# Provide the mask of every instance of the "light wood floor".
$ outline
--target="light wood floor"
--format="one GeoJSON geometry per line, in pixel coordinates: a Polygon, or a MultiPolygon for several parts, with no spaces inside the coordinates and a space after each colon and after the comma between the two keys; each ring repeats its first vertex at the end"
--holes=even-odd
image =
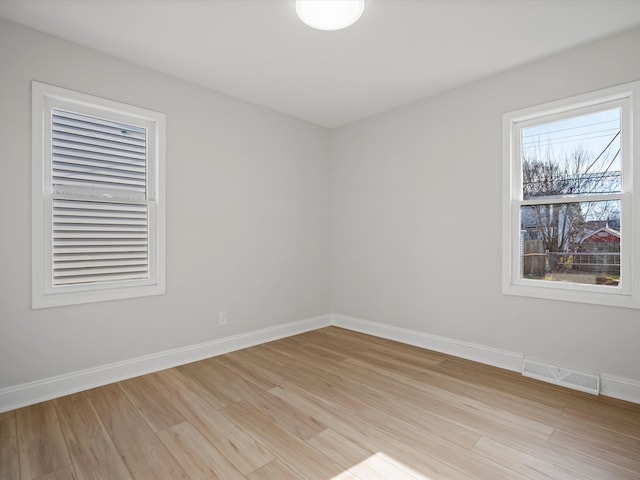
{"type": "Polygon", "coordinates": [[[0,415],[0,479],[111,479],[334,480],[539,479],[640,479],[640,405],[574,392],[521,377],[517,374],[401,344],[331,327],[9,412],[0,415]]]}

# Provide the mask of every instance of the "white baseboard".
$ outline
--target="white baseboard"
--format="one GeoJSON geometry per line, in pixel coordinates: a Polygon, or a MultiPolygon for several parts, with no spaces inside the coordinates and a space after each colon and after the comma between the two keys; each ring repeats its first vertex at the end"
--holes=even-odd
{"type": "Polygon", "coordinates": [[[202,343],[161,352],[84,370],[9,387],[0,390],[0,413],[104,385],[231,352],[237,350],[317,329],[331,325],[331,315],[320,316],[202,343]]]}
{"type": "Polygon", "coordinates": [[[603,395],[635,403],[640,404],[640,382],[631,379],[618,377],[606,374],[600,374],[600,393],[603,395]]]}
{"type": "Polygon", "coordinates": [[[360,332],[396,341],[455,356],[517,372],[521,371],[523,358],[522,354],[453,339],[368,321],[352,317],[333,314],[333,325],[360,332]]]}
{"type": "MultiPolygon", "coordinates": [[[[352,317],[334,314],[332,318],[332,324],[336,326],[424,348],[521,373],[524,359],[524,354],[512,352],[425,333],[373,322],[352,317]]],[[[630,379],[604,374],[600,374],[600,394],[606,396],[640,404],[640,382],[630,379]]]]}
{"type": "MultiPolygon", "coordinates": [[[[521,372],[524,355],[522,354],[374,322],[337,314],[320,316],[189,346],[170,350],[80,371],[0,389],[0,413],[66,395],[215,356],[332,325],[444,353],[516,372],[521,372]]],[[[605,374],[600,374],[600,394],[640,404],[640,382],[605,374]]]]}

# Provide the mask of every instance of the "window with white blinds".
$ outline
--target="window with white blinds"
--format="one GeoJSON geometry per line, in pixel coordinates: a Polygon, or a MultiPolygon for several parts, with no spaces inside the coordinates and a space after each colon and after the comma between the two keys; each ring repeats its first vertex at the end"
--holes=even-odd
{"type": "Polygon", "coordinates": [[[107,300],[164,293],[164,262],[163,147],[164,115],[146,110],[34,82],[34,196],[33,200],[34,254],[33,308],[107,300]]]}

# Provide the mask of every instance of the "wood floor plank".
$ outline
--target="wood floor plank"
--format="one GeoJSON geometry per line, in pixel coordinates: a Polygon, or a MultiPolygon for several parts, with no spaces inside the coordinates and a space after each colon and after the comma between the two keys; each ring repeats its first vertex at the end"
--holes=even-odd
{"type": "Polygon", "coordinates": [[[475,477],[467,475],[437,458],[417,449],[414,444],[398,440],[357,417],[330,405],[310,395],[299,387],[288,385],[282,385],[274,388],[270,392],[275,395],[320,419],[331,429],[365,449],[372,452],[383,452],[391,457],[396,459],[416,471],[420,472],[431,480],[468,480],[475,477]]]}
{"type": "Polygon", "coordinates": [[[292,357],[281,352],[274,350],[266,345],[261,345],[251,348],[234,352],[229,355],[245,364],[249,368],[274,385],[278,385],[286,379],[285,373],[294,362],[292,357]]]}
{"type": "Polygon", "coordinates": [[[365,460],[349,468],[348,471],[352,473],[359,478],[369,480],[386,480],[390,479],[399,480],[429,480],[429,478],[422,475],[417,472],[413,472],[395,459],[390,457],[383,453],[377,452],[369,457],[365,460]]]}
{"type": "Polygon", "coordinates": [[[89,391],[89,398],[116,447],[134,478],[141,478],[175,480],[189,480],[185,473],[151,429],[139,412],[116,384],[112,384],[89,391]]]}
{"type": "Polygon", "coordinates": [[[15,410],[11,410],[13,411],[1,412],[0,415],[0,422],[10,419],[15,419],[15,410]]]}
{"type": "Polygon", "coordinates": [[[379,452],[371,452],[352,441],[330,429],[326,429],[307,441],[309,444],[359,478],[370,480],[416,480],[416,476],[412,475],[410,469],[404,467],[398,462],[379,452]]]}
{"type": "Polygon", "coordinates": [[[156,377],[167,372],[171,374],[171,382],[160,382],[158,386],[161,394],[171,401],[177,396],[179,396],[181,391],[189,392],[191,396],[196,396],[203,401],[208,403],[216,408],[221,408],[226,404],[220,401],[218,396],[212,392],[199,382],[185,374],[182,369],[175,368],[148,375],[149,379],[154,383],[161,379],[156,377]]]}
{"type": "Polygon", "coordinates": [[[478,364],[470,360],[454,358],[452,357],[433,367],[433,370],[475,386],[485,386],[500,392],[509,393],[523,399],[530,400],[541,405],[546,405],[561,411],[571,399],[571,393],[560,387],[524,377],[517,373],[507,371],[478,364]]]}
{"type": "Polygon", "coordinates": [[[197,392],[190,390],[190,384],[184,382],[184,378],[176,369],[156,373],[152,377],[159,385],[162,393],[181,413],[194,427],[242,473],[246,475],[273,461],[274,457],[256,440],[241,429],[227,417],[210,404],[197,392]]]}
{"type": "MultiPolygon", "coordinates": [[[[274,364],[280,367],[285,367],[293,362],[291,355],[286,352],[277,351],[270,347],[270,343],[264,343],[266,344],[257,345],[253,347],[232,352],[228,355],[233,358],[239,356],[249,355],[253,357],[257,357],[266,364],[264,365],[269,367],[274,364]]],[[[241,358],[239,359],[242,361],[245,359],[241,358]]]]}
{"type": "MultiPolygon", "coordinates": [[[[439,435],[406,422],[399,422],[393,417],[388,415],[382,410],[374,410],[367,407],[365,403],[360,404],[356,396],[338,405],[339,409],[362,419],[377,429],[385,432],[385,439],[393,438],[401,443],[410,445],[414,448],[424,453],[440,459],[468,474],[481,473],[487,478],[500,479],[510,479],[521,478],[516,472],[509,471],[497,465],[492,464],[481,457],[458,445],[442,439],[439,435]]],[[[313,394],[320,398],[330,398],[334,402],[338,396],[338,392],[333,392],[326,397],[316,392],[313,394]]]]}
{"type": "Polygon", "coordinates": [[[294,335],[284,338],[268,342],[264,344],[270,348],[276,350],[284,351],[284,354],[287,355],[290,350],[298,348],[303,348],[310,343],[309,336],[314,334],[314,330],[306,333],[294,335]]]}
{"type": "Polygon", "coordinates": [[[39,478],[36,480],[77,480],[73,468],[69,466],[39,478]]]}
{"type": "Polygon", "coordinates": [[[589,479],[597,480],[601,479],[614,480],[640,480],[640,472],[636,472],[635,476],[630,474],[628,470],[619,466],[602,461],[596,458],[550,442],[521,436],[513,436],[506,439],[502,436],[489,436],[492,440],[505,444],[559,466],[580,474],[589,479]]]}
{"type": "Polygon", "coordinates": [[[332,326],[305,333],[302,338],[306,341],[301,344],[302,350],[311,344],[321,345],[339,352],[349,355],[353,352],[377,348],[383,348],[392,345],[397,346],[397,342],[382,338],[373,336],[350,330],[345,329],[338,327],[332,326]]]}
{"type": "Polygon", "coordinates": [[[338,329],[334,331],[322,329],[316,332],[327,340],[316,345],[317,347],[353,358],[365,359],[369,358],[382,359],[406,366],[414,366],[418,368],[429,368],[444,361],[448,356],[421,348],[388,340],[381,342],[371,341],[372,337],[360,334],[354,338],[348,330],[338,329]],[[361,348],[355,349],[348,342],[354,342],[354,340],[360,343],[361,348]],[[343,340],[339,344],[338,339],[343,340]]]}
{"type": "Polygon", "coordinates": [[[364,461],[375,453],[366,449],[358,444],[343,436],[331,429],[328,428],[307,440],[307,443],[344,468],[349,468],[364,461]]]}
{"type": "Polygon", "coordinates": [[[266,392],[257,391],[245,400],[256,408],[285,430],[299,438],[305,440],[314,436],[326,429],[326,426],[308,414],[290,405],[278,398],[266,392]]]}
{"type": "Polygon", "coordinates": [[[0,415],[0,478],[40,480],[160,479],[303,480],[369,480],[378,478],[400,480],[640,480],[640,405],[609,398],[592,396],[463,359],[335,327],[328,327],[40,404],[0,415]]]}
{"type": "MultiPolygon", "coordinates": [[[[399,398],[394,398],[364,387],[356,382],[343,379],[339,389],[325,394],[331,398],[339,407],[358,414],[361,418],[376,423],[385,422],[390,433],[395,432],[406,437],[413,435],[420,437],[427,433],[465,449],[470,449],[480,437],[478,433],[438,415],[434,415],[423,405],[417,407],[406,402],[399,398]]],[[[311,385],[307,374],[306,378],[297,378],[295,383],[323,397],[322,382],[311,385]]]]}
{"type": "MultiPolygon", "coordinates": [[[[637,456],[640,457],[640,437],[632,435],[636,431],[630,428],[619,431],[614,430],[607,426],[601,426],[596,419],[590,418],[586,420],[581,420],[570,415],[562,415],[556,420],[554,433],[560,431],[568,433],[574,437],[581,438],[593,445],[597,445],[606,450],[618,451],[623,455],[627,455],[633,457],[637,456]]],[[[637,433],[640,436],[640,427],[637,433]]]]}
{"type": "Polygon", "coordinates": [[[511,431],[518,432],[544,440],[548,439],[553,431],[553,426],[502,410],[488,403],[481,402],[465,396],[453,393],[442,388],[423,382],[416,381],[403,376],[391,376],[385,371],[357,360],[348,359],[344,363],[349,365],[348,371],[357,377],[364,378],[368,386],[387,394],[400,396],[408,402],[419,408],[423,405],[428,404],[433,408],[438,407],[444,416],[449,416],[453,415],[447,412],[454,408],[458,411],[453,414],[461,425],[477,430],[480,434],[503,429],[506,436],[511,431]]]}
{"type": "Polygon", "coordinates": [[[71,460],[65,443],[57,413],[53,402],[45,402],[16,410],[17,431],[19,446],[19,451],[21,478],[26,479],[34,479],[56,471],[71,464],[71,460]]]}
{"type": "Polygon", "coordinates": [[[79,480],[129,480],[133,478],[90,402],[86,397],[74,400],[63,398],[55,401],[67,447],[71,456],[75,473],[79,480]]]}
{"type": "Polygon", "coordinates": [[[270,380],[266,377],[260,374],[260,372],[250,367],[240,360],[230,355],[225,355],[217,357],[218,362],[225,368],[237,376],[255,385],[264,390],[268,390],[277,384],[270,380]]]}
{"type": "Polygon", "coordinates": [[[545,421],[552,418],[551,422],[555,424],[557,416],[561,415],[565,407],[564,403],[554,406],[541,405],[539,401],[532,401],[484,384],[475,385],[441,373],[433,366],[441,364],[432,360],[420,362],[420,355],[394,354],[373,350],[363,352],[356,357],[350,357],[392,373],[396,375],[403,375],[420,382],[424,382],[452,393],[465,396],[481,402],[488,402],[506,411],[536,420],[545,421]]]}
{"type": "Polygon", "coordinates": [[[395,423],[388,415],[402,419],[405,423],[420,426],[435,435],[464,448],[470,448],[482,433],[489,432],[508,437],[519,432],[528,438],[533,433],[526,431],[522,432],[523,428],[515,428],[503,419],[496,420],[481,414],[470,407],[463,409],[425,394],[419,390],[378,375],[373,371],[364,370],[355,372],[343,362],[345,366],[335,373],[324,372],[325,365],[310,372],[302,367],[290,368],[289,373],[292,383],[303,386],[309,391],[329,399],[335,407],[354,412],[373,421],[380,416],[384,417],[390,428],[394,427],[394,431],[407,434],[413,431],[404,425],[395,423]],[[433,431],[432,425],[437,425],[437,415],[455,427],[433,431]],[[358,384],[366,385],[371,391],[380,393],[382,401],[377,400],[374,395],[359,388],[358,384]],[[424,425],[424,421],[433,413],[437,414],[424,425]],[[407,411],[402,413],[406,405],[407,411]],[[323,391],[325,387],[330,390],[323,391]]]}
{"type": "Polygon", "coordinates": [[[273,461],[254,471],[247,475],[247,480],[305,480],[283,464],[277,460],[273,460],[273,461]]]}
{"type": "Polygon", "coordinates": [[[0,479],[9,480],[20,480],[20,470],[18,450],[18,438],[15,414],[0,416],[0,479]]]}
{"type": "Polygon", "coordinates": [[[188,422],[185,422],[158,433],[158,436],[188,474],[191,480],[209,480],[213,479],[228,480],[245,480],[244,476],[214,447],[188,422]]]}
{"type": "Polygon", "coordinates": [[[229,369],[224,365],[224,361],[217,357],[198,362],[208,370],[208,376],[215,379],[217,389],[223,393],[225,397],[238,401],[251,397],[255,392],[263,389],[261,382],[254,382],[244,376],[240,375],[229,369]]]}
{"type": "Polygon", "coordinates": [[[483,456],[493,461],[506,467],[524,473],[528,478],[546,480],[551,479],[574,480],[584,480],[585,477],[569,469],[544,460],[528,453],[519,450],[499,442],[483,437],[477,443],[473,450],[483,456]]]}
{"type": "Polygon", "coordinates": [[[571,418],[577,419],[586,424],[595,426],[609,430],[618,434],[622,434],[636,439],[640,439],[640,417],[637,419],[635,413],[628,410],[614,407],[603,409],[602,404],[578,401],[567,406],[563,412],[563,416],[571,418]]]}
{"type": "Polygon", "coordinates": [[[244,402],[240,402],[224,408],[223,413],[260,442],[269,446],[269,450],[282,462],[286,464],[298,474],[307,480],[329,480],[343,471],[339,466],[292,434],[283,429],[254,407],[244,402]]]}
{"type": "Polygon", "coordinates": [[[552,444],[561,446],[617,466],[628,469],[631,472],[640,472],[640,448],[636,449],[632,454],[597,438],[591,436],[583,437],[557,429],[548,441],[552,444]]]}
{"type": "Polygon", "coordinates": [[[211,396],[215,397],[215,404],[218,408],[222,408],[235,402],[242,400],[242,396],[229,386],[225,385],[221,378],[221,374],[218,374],[212,366],[203,361],[178,367],[177,370],[183,375],[207,390],[211,396]]]}
{"type": "Polygon", "coordinates": [[[154,432],[164,430],[170,427],[185,422],[184,418],[172,404],[165,399],[156,387],[149,376],[144,376],[118,383],[119,386],[138,409],[154,432]]]}

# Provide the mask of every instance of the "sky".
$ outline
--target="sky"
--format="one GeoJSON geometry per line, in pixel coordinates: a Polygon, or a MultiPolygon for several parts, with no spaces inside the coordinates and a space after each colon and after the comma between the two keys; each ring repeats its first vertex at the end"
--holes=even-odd
{"type": "Polygon", "coordinates": [[[620,130],[620,112],[619,108],[615,108],[584,115],[539,124],[522,129],[522,151],[525,158],[531,158],[532,154],[543,158],[549,150],[558,162],[571,155],[578,149],[582,148],[589,153],[589,159],[595,160],[601,152],[606,151],[591,169],[588,173],[600,173],[604,171],[620,171],[621,167],[620,155],[614,161],[613,159],[620,146],[619,135],[610,146],[606,147],[620,130]]]}

